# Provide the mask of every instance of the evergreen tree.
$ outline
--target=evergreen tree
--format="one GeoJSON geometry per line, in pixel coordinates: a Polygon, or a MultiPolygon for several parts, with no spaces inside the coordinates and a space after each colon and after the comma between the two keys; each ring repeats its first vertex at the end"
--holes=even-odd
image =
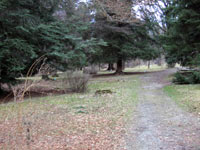
{"type": "Polygon", "coordinates": [[[96,55],[96,57],[92,57],[97,61],[98,61],[106,63],[115,63],[117,64],[117,68],[116,73],[121,73],[123,68],[123,62],[127,61],[128,60],[132,60],[138,58],[145,60],[151,60],[157,58],[159,55],[159,49],[155,46],[156,44],[154,38],[150,36],[149,31],[146,25],[144,24],[137,25],[133,24],[116,24],[103,21],[103,23],[101,23],[97,21],[95,26],[96,36],[100,36],[98,37],[101,38],[106,42],[107,42],[107,46],[106,47],[102,47],[102,51],[99,51],[99,55],[96,55]]]}
{"type": "Polygon", "coordinates": [[[171,4],[173,4],[169,7],[167,7],[166,12],[168,12],[168,17],[169,27],[168,31],[165,35],[165,41],[166,39],[165,48],[167,55],[166,57],[169,64],[178,63],[179,63],[184,66],[199,66],[200,64],[200,28],[200,1],[196,0],[187,1],[187,0],[178,1],[174,0],[171,4]]]}
{"type": "Polygon", "coordinates": [[[87,61],[88,55],[94,52],[93,48],[98,47],[98,45],[105,45],[105,43],[96,39],[83,37],[84,32],[86,31],[89,26],[81,23],[73,24],[73,20],[63,20],[57,19],[56,13],[59,9],[61,4],[56,0],[42,0],[44,1],[36,0],[4,0],[0,2],[0,83],[13,83],[17,77],[21,74],[25,74],[33,62],[39,57],[44,55],[48,58],[47,63],[61,70],[69,69],[74,69],[74,67],[80,67],[86,65],[87,61]]]}
{"type": "Polygon", "coordinates": [[[0,83],[11,82],[18,76],[20,72],[26,68],[26,64],[30,62],[28,61],[37,57],[35,50],[38,48],[34,44],[29,41],[29,38],[32,37],[33,30],[42,22],[49,21],[52,19],[50,16],[52,10],[47,8],[43,4],[38,1],[16,0],[3,0],[0,4],[0,36],[0,62],[1,66],[0,67],[1,75],[0,83]]]}

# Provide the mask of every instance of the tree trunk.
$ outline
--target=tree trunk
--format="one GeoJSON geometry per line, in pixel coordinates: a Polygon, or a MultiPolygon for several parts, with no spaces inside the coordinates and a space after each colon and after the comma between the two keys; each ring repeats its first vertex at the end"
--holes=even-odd
{"type": "Polygon", "coordinates": [[[91,67],[90,75],[91,74],[97,74],[98,70],[97,68],[96,70],[96,65],[92,64],[91,67]]]}
{"type": "Polygon", "coordinates": [[[5,92],[3,90],[0,83],[0,95],[5,92]]]}
{"type": "Polygon", "coordinates": [[[148,61],[148,69],[150,69],[150,61],[148,61]]]}
{"type": "Polygon", "coordinates": [[[99,62],[99,71],[101,71],[101,64],[99,62]]]}
{"type": "Polygon", "coordinates": [[[123,60],[121,59],[120,58],[117,62],[117,68],[115,74],[122,74],[123,72],[123,60]]]}
{"type": "Polygon", "coordinates": [[[122,70],[125,70],[125,61],[122,61],[122,70]]]}
{"type": "Polygon", "coordinates": [[[113,63],[109,63],[108,65],[108,69],[106,70],[110,71],[115,70],[114,65],[113,63]]]}
{"type": "Polygon", "coordinates": [[[157,64],[158,66],[162,66],[162,58],[160,56],[157,60],[157,64]]]}

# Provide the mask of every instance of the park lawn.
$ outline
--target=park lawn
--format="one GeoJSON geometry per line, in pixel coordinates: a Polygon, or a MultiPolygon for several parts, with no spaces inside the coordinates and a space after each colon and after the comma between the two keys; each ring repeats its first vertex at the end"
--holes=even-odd
{"type": "MultiPolygon", "coordinates": [[[[138,66],[131,68],[125,68],[124,72],[126,73],[129,72],[127,73],[141,72],[141,73],[144,72],[152,72],[165,70],[167,68],[166,65],[160,66],[159,66],[155,64],[153,64],[149,69],[147,65],[144,65],[138,66]]],[[[98,71],[98,75],[109,74],[115,73],[115,71],[100,70],[102,71],[98,71]]]]}
{"type": "Polygon", "coordinates": [[[112,77],[105,77],[92,79],[89,84],[89,89],[87,93],[83,94],[69,94],[57,96],[51,96],[38,98],[34,98],[23,101],[25,102],[2,104],[0,106],[0,149],[18,149],[22,150],[33,149],[41,150],[52,149],[79,150],[86,150],[99,149],[103,150],[112,149],[123,149],[125,131],[125,126],[134,110],[137,102],[137,90],[139,85],[138,76],[114,76],[112,77]],[[98,90],[110,90],[112,94],[94,94],[98,90]]]}
{"type": "Polygon", "coordinates": [[[127,68],[126,67],[125,72],[148,72],[161,71],[166,69],[167,68],[166,65],[160,66],[159,66],[155,64],[151,65],[149,69],[147,65],[143,65],[132,68],[127,68]]]}
{"type": "Polygon", "coordinates": [[[180,106],[185,109],[191,112],[194,112],[200,114],[200,85],[172,85],[164,87],[164,91],[180,106]]]}

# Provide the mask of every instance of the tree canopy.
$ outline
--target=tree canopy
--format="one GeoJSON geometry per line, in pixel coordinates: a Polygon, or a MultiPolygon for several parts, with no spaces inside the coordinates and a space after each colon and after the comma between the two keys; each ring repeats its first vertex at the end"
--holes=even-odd
{"type": "Polygon", "coordinates": [[[7,0],[2,0],[0,4],[0,83],[13,83],[18,76],[25,74],[33,62],[40,57],[45,55],[48,64],[57,69],[62,70],[81,68],[89,64],[100,63],[117,63],[118,67],[117,72],[123,71],[120,69],[123,61],[131,60],[137,58],[149,61],[156,58],[164,51],[166,59],[169,64],[179,63],[184,66],[199,66],[199,50],[200,46],[199,41],[199,22],[200,18],[199,3],[197,0],[188,1],[184,0],[180,1],[174,0],[156,0],[152,1],[144,0],[128,0],[124,1],[120,0],[91,0],[86,3],[76,0],[7,0]],[[138,10],[140,13],[138,17],[138,10]]]}
{"type": "MultiPolygon", "coordinates": [[[[106,45],[102,40],[98,40],[91,37],[87,37],[86,32],[89,28],[89,23],[84,23],[83,21],[75,22],[77,20],[74,13],[68,14],[69,8],[63,7],[64,1],[61,2],[56,0],[46,0],[42,1],[36,0],[3,0],[0,4],[0,66],[0,83],[13,83],[13,82],[17,76],[18,78],[21,74],[25,74],[33,62],[38,58],[44,55],[48,58],[47,61],[49,64],[58,69],[63,70],[75,67],[79,67],[83,66],[87,64],[87,56],[91,54],[98,45],[106,45]],[[59,18],[57,13],[61,13],[65,12],[64,17],[68,18],[59,18]]],[[[71,6],[75,9],[83,10],[83,8],[78,7],[78,9],[75,4],[71,6]]]]}
{"type": "Polygon", "coordinates": [[[152,34],[152,30],[149,27],[149,23],[145,20],[140,19],[136,17],[136,14],[132,12],[132,1],[124,1],[126,2],[119,1],[120,4],[123,3],[123,7],[118,8],[117,6],[115,7],[118,3],[112,3],[109,1],[97,1],[104,6],[96,6],[97,8],[95,19],[95,21],[93,25],[95,37],[104,39],[103,40],[108,43],[106,47],[102,47],[102,51],[94,59],[97,61],[111,63],[117,63],[117,68],[116,72],[118,73],[122,72],[122,61],[132,60],[138,58],[145,60],[151,60],[157,58],[160,54],[159,48],[156,45],[156,37],[152,34]],[[108,15],[105,15],[105,11],[106,13],[108,15]]]}
{"type": "Polygon", "coordinates": [[[199,63],[200,57],[200,40],[199,42],[200,36],[200,12],[199,8],[200,6],[200,2],[196,0],[186,1],[187,0],[184,0],[180,1],[172,1],[170,6],[166,8],[166,12],[168,12],[168,16],[169,28],[165,35],[164,39],[166,43],[165,44],[167,62],[170,63],[179,63],[184,66],[199,66],[200,62],[199,63]]]}

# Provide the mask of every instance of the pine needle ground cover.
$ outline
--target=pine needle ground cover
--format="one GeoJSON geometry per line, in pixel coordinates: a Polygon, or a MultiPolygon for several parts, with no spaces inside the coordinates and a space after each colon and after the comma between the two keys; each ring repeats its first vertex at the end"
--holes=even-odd
{"type": "Polygon", "coordinates": [[[33,149],[39,149],[43,150],[50,149],[81,150],[86,150],[99,149],[103,150],[114,149],[123,149],[125,131],[126,133],[125,127],[132,113],[137,102],[137,87],[139,84],[137,76],[116,76],[112,77],[108,77],[92,79],[89,84],[89,91],[84,94],[69,94],[57,96],[51,96],[39,98],[34,98],[17,103],[0,104],[0,149],[18,149],[22,150],[33,149]],[[96,93],[96,91],[100,91],[105,90],[111,91],[108,93],[96,93]]]}
{"type": "Polygon", "coordinates": [[[169,85],[171,86],[166,86],[164,89],[165,92],[180,106],[191,112],[194,112],[199,114],[200,116],[200,85],[169,85]]]}

